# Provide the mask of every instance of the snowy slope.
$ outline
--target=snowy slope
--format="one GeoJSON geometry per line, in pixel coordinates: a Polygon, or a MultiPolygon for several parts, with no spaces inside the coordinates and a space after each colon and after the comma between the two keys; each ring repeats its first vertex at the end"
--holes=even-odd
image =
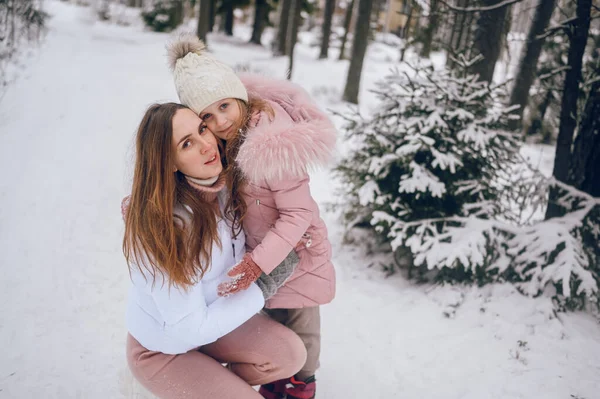
{"type": "MultiPolygon", "coordinates": [[[[138,27],[124,27],[97,22],[90,9],[47,0],[46,9],[53,15],[47,40],[0,102],[0,300],[0,340],[3,349],[0,364],[0,398],[60,398],[111,399],[131,396],[131,381],[124,359],[124,304],[128,281],[127,268],[121,253],[122,225],[118,204],[128,188],[132,136],[146,107],[155,101],[177,101],[165,58],[164,46],[170,35],[144,32],[138,27]]],[[[378,266],[366,267],[381,255],[367,255],[361,246],[342,246],[343,229],[335,213],[326,213],[339,277],[338,297],[323,309],[323,343],[322,368],[319,372],[319,399],[457,398],[600,399],[600,327],[597,320],[584,313],[554,315],[548,298],[526,299],[506,285],[477,288],[417,286],[399,274],[386,279],[378,266]]],[[[293,79],[307,88],[325,108],[344,109],[337,99],[342,94],[348,62],[316,61],[318,50],[300,45],[293,79]]],[[[210,48],[223,60],[283,76],[288,61],[272,58],[266,49],[245,44],[250,33],[247,27],[239,27],[234,39],[213,35],[210,48]]],[[[368,88],[394,64],[372,50],[366,63],[361,95],[366,108],[373,106],[368,88]]],[[[321,205],[334,199],[329,172],[312,175],[312,191],[321,205]]]]}

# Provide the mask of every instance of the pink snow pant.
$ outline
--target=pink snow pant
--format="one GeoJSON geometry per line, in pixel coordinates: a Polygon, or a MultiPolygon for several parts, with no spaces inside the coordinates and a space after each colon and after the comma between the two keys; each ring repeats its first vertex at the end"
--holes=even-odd
{"type": "Polygon", "coordinates": [[[134,377],[147,389],[161,399],[257,399],[262,398],[251,385],[261,385],[292,376],[301,369],[306,360],[306,351],[301,340],[293,331],[263,315],[258,314],[233,331],[214,342],[183,354],[171,355],[147,350],[129,334],[127,340],[127,360],[134,377]],[[227,363],[226,368],[221,363],[227,363]]]}

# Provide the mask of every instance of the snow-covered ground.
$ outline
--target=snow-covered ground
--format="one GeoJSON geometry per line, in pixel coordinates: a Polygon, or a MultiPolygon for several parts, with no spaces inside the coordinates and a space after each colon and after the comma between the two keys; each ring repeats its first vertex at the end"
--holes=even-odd
{"type": "MultiPolygon", "coordinates": [[[[3,304],[0,313],[0,398],[59,398],[112,399],[131,397],[131,379],[124,360],[124,302],[129,279],[121,251],[122,227],[119,205],[129,186],[132,136],[146,107],[155,101],[177,101],[163,48],[170,35],[144,32],[137,26],[127,27],[98,22],[90,9],[47,0],[46,9],[53,15],[47,40],[0,102],[0,299],[3,304]]],[[[367,254],[361,245],[342,245],[343,228],[335,213],[326,213],[339,279],[337,299],[323,308],[323,351],[318,390],[320,399],[364,398],[453,399],[517,398],[528,399],[600,399],[600,325],[594,317],[583,313],[555,314],[548,298],[527,299],[506,284],[481,288],[418,286],[399,273],[386,279],[377,262],[386,260],[377,254],[367,254]]],[[[318,49],[299,45],[293,79],[307,88],[325,108],[344,110],[338,99],[343,90],[348,62],[317,61],[318,49]]],[[[246,44],[249,28],[239,27],[234,38],[210,36],[211,49],[223,60],[283,76],[288,60],[272,58],[266,49],[246,44]]],[[[368,53],[360,95],[366,108],[373,105],[368,88],[395,63],[388,50],[377,45],[368,53]]],[[[334,199],[329,171],[313,175],[312,190],[321,205],[334,199]]],[[[546,147],[542,160],[551,165],[552,150],[546,147]]]]}

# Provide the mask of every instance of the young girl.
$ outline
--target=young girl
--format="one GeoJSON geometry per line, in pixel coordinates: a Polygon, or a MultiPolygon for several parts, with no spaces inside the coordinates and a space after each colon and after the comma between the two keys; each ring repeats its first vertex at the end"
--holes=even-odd
{"type": "Polygon", "coordinates": [[[335,277],[326,227],[319,215],[319,209],[310,192],[308,170],[325,164],[331,156],[335,143],[335,128],[324,113],[311,102],[306,92],[290,82],[249,75],[239,78],[233,71],[206,52],[203,43],[193,36],[184,36],[170,46],[169,55],[176,87],[180,100],[198,114],[212,131],[226,143],[227,160],[231,171],[228,183],[235,206],[242,214],[248,252],[228,274],[233,280],[219,285],[220,295],[235,294],[249,288],[261,273],[270,273],[293,248],[297,251],[301,262],[295,272],[266,304],[266,313],[297,333],[304,342],[308,354],[306,363],[294,377],[263,385],[259,392],[266,398],[310,399],[316,396],[315,372],[319,365],[320,343],[320,322],[319,305],[329,303],[335,296],[335,277]]]}
{"type": "MultiPolygon", "coordinates": [[[[161,398],[249,399],[262,397],[250,386],[264,384],[291,376],[302,367],[306,359],[304,345],[294,332],[258,313],[270,295],[252,283],[245,290],[218,297],[217,286],[227,280],[226,272],[243,258],[245,245],[243,233],[236,237],[232,228],[240,215],[227,206],[225,184],[217,139],[194,112],[179,104],[168,103],[150,106],[137,131],[135,168],[132,193],[122,205],[126,226],[123,247],[129,266],[132,283],[127,310],[127,359],[134,376],[151,392],[161,398]]],[[[294,269],[281,265],[274,269],[280,274],[272,277],[277,281],[285,279],[294,269]]]]}

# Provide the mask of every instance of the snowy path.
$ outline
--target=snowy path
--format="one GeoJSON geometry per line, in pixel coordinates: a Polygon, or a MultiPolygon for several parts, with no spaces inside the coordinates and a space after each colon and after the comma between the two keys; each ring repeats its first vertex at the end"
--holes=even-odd
{"type": "MultiPolygon", "coordinates": [[[[131,138],[146,106],[155,101],[177,100],[164,56],[164,44],[169,36],[95,22],[89,10],[47,0],[47,7],[53,16],[46,43],[0,102],[0,301],[0,341],[2,345],[0,367],[0,398],[82,398],[89,399],[124,398],[129,379],[124,360],[124,305],[128,275],[121,252],[122,224],[119,211],[120,200],[127,190],[131,138]]],[[[339,278],[338,297],[323,309],[323,352],[319,383],[319,399],[457,398],[600,399],[600,325],[585,313],[554,316],[547,298],[525,299],[508,286],[456,289],[412,285],[400,276],[385,279],[377,267],[365,268],[372,260],[357,249],[341,246],[341,227],[333,215],[327,214],[339,278]]],[[[311,91],[327,89],[342,91],[346,64],[315,61],[315,50],[302,46],[297,57],[295,79],[311,91]]],[[[286,60],[272,60],[264,49],[242,45],[240,41],[215,37],[213,50],[229,63],[244,63],[282,73],[286,60]]],[[[330,175],[323,173],[313,176],[313,191],[321,203],[332,199],[330,175]]],[[[386,72],[390,64],[376,60],[376,53],[366,64],[366,83],[386,72]]]]}

